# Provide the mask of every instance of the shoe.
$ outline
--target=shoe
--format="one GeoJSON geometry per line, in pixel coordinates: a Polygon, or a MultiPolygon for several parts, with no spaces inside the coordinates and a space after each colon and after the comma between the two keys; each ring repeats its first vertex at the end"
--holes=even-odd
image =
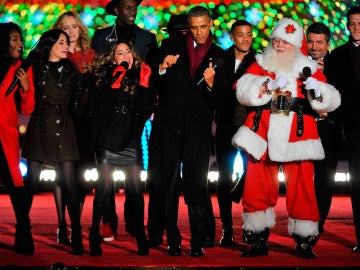
{"type": "Polygon", "coordinates": [[[257,257],[259,256],[268,255],[268,251],[269,249],[267,244],[265,243],[254,243],[249,250],[244,251],[241,255],[241,257],[257,257]]]}
{"type": "Polygon", "coordinates": [[[31,227],[29,226],[22,226],[16,225],[15,239],[14,248],[15,252],[22,255],[33,255],[35,249],[31,232],[31,227]]]}
{"type": "Polygon", "coordinates": [[[69,246],[70,245],[70,241],[69,239],[67,226],[59,226],[57,229],[57,243],[69,246]]]}
{"type": "Polygon", "coordinates": [[[188,253],[188,256],[194,257],[198,257],[203,256],[205,255],[204,250],[201,248],[191,248],[188,253]]]}
{"type": "Polygon", "coordinates": [[[136,240],[138,248],[138,255],[143,256],[147,256],[149,253],[149,244],[147,240],[146,239],[145,232],[144,232],[137,236],[136,235],[136,240]]]}
{"type": "Polygon", "coordinates": [[[358,253],[360,253],[360,244],[357,244],[353,249],[352,248],[353,252],[358,253]]]}
{"type": "Polygon", "coordinates": [[[203,246],[205,247],[203,248],[213,248],[215,245],[215,240],[213,238],[209,237],[205,237],[203,246]]]}
{"type": "Polygon", "coordinates": [[[82,236],[81,227],[77,228],[72,228],[71,232],[71,240],[72,250],[72,254],[77,255],[82,255],[84,252],[84,248],[82,240],[82,236]]]}
{"type": "Polygon", "coordinates": [[[223,230],[222,232],[222,236],[219,243],[221,245],[219,246],[226,247],[230,247],[234,245],[234,243],[233,232],[230,232],[226,230],[223,230]]]}
{"type": "Polygon", "coordinates": [[[115,240],[115,236],[111,227],[111,224],[109,223],[103,223],[101,227],[101,236],[103,241],[108,242],[115,240]]]}
{"type": "Polygon", "coordinates": [[[296,253],[298,257],[306,259],[315,259],[317,257],[315,253],[313,253],[311,246],[308,244],[304,244],[304,243],[302,244],[297,244],[296,249],[296,253]]]}
{"type": "Polygon", "coordinates": [[[160,245],[163,244],[163,240],[161,236],[161,238],[159,237],[152,237],[150,238],[149,236],[149,244],[150,248],[156,248],[160,245]]]}
{"type": "Polygon", "coordinates": [[[167,251],[165,253],[170,256],[180,256],[181,254],[181,249],[179,245],[172,245],[174,246],[169,246],[167,251]]]}
{"type": "Polygon", "coordinates": [[[92,256],[100,256],[102,255],[101,242],[101,238],[99,230],[99,228],[90,228],[89,238],[90,254],[92,256]]]}

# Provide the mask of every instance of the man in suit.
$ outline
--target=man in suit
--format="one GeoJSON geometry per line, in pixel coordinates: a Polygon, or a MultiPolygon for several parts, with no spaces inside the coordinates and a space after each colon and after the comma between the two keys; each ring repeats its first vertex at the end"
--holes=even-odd
{"type": "MultiPolygon", "coordinates": [[[[341,142],[341,128],[339,122],[338,116],[339,109],[334,112],[328,113],[322,113],[316,116],[316,122],[319,136],[321,140],[325,153],[325,158],[314,162],[314,166],[315,176],[314,180],[316,197],[320,216],[319,227],[319,231],[320,233],[324,231],[324,224],[330,209],[334,185],[334,178],[336,170],[341,142]]],[[[306,32],[307,46],[309,57],[317,61],[319,69],[322,70],[328,81],[332,79],[329,73],[329,61],[331,56],[329,51],[330,39],[330,29],[324,24],[320,22],[315,22],[308,27],[306,32]]]]}
{"type": "Polygon", "coordinates": [[[232,177],[235,158],[238,150],[231,144],[231,139],[239,127],[244,124],[247,115],[245,107],[238,102],[235,95],[235,91],[233,87],[237,80],[243,75],[246,70],[255,60],[255,55],[252,49],[253,38],[252,35],[252,25],[248,22],[244,20],[238,20],[233,23],[231,29],[230,37],[234,44],[226,51],[224,65],[226,77],[226,87],[219,92],[216,99],[216,112],[215,116],[216,128],[215,143],[216,157],[219,173],[219,178],[217,184],[217,197],[220,211],[220,215],[223,230],[220,242],[220,246],[233,246],[233,240],[232,200],[231,196],[231,192],[233,181],[232,177]]]}
{"type": "Polygon", "coordinates": [[[331,82],[340,90],[342,97],[342,120],[344,131],[344,136],[346,147],[346,151],[349,164],[350,184],[352,206],[357,244],[353,249],[353,252],[360,253],[360,164],[360,113],[359,109],[360,91],[360,5],[349,8],[347,15],[347,27],[350,33],[349,41],[333,50],[331,57],[331,82]]]}
{"type": "Polygon", "coordinates": [[[149,220],[157,218],[156,212],[165,217],[165,226],[168,245],[167,255],[177,256],[181,254],[181,234],[175,220],[167,217],[173,216],[173,208],[166,204],[167,196],[173,196],[178,174],[182,171],[182,187],[186,204],[188,208],[191,235],[189,256],[204,256],[203,247],[209,224],[215,224],[210,201],[207,179],[211,146],[211,131],[214,109],[213,100],[215,91],[223,89],[223,81],[221,67],[214,68],[215,64],[220,66],[224,51],[212,42],[212,35],[210,30],[213,22],[209,11],[201,6],[195,6],[188,13],[189,35],[180,35],[160,47],[159,59],[158,104],[155,111],[149,149],[149,220]]]}
{"type": "MultiPolygon", "coordinates": [[[[137,13],[137,8],[143,0],[111,0],[105,7],[106,12],[117,17],[114,25],[103,29],[97,29],[94,34],[91,43],[91,47],[95,50],[97,54],[101,54],[105,52],[108,46],[115,43],[119,40],[130,40],[134,45],[136,50],[140,55],[141,59],[152,67],[158,48],[155,34],[136,26],[135,21],[137,13]]],[[[105,241],[111,241],[116,237],[117,231],[118,219],[116,214],[115,201],[115,196],[110,200],[109,213],[104,216],[103,221],[104,225],[102,234],[105,241]]],[[[132,230],[133,227],[131,219],[131,212],[128,199],[126,199],[124,205],[124,214],[126,230],[133,235],[134,233],[132,230]]]]}

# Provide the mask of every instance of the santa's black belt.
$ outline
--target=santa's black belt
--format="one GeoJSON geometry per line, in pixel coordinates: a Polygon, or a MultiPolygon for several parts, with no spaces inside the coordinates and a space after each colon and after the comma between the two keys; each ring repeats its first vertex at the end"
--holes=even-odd
{"type": "MultiPolygon", "coordinates": [[[[290,111],[294,111],[297,115],[297,136],[300,137],[303,135],[304,130],[304,126],[303,115],[305,114],[314,117],[314,111],[312,110],[310,105],[307,99],[294,97],[296,98],[291,98],[291,103],[289,109],[290,111]]],[[[271,101],[266,104],[262,106],[256,107],[251,107],[249,108],[249,112],[255,111],[256,112],[253,117],[253,125],[251,128],[254,132],[258,131],[260,119],[262,114],[263,110],[271,110],[271,101]]]]}

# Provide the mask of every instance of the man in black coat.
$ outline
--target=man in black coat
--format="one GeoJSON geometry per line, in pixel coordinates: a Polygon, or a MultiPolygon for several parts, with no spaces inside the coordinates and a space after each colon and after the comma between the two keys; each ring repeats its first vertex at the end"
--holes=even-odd
{"type": "Polygon", "coordinates": [[[151,65],[151,56],[154,60],[158,45],[154,34],[147,30],[141,28],[134,23],[137,15],[137,8],[143,0],[111,0],[105,7],[106,12],[111,15],[117,16],[115,24],[106,28],[100,29],[96,29],[91,42],[91,46],[98,54],[102,54],[110,44],[114,44],[118,40],[130,40],[134,45],[136,50],[140,55],[141,59],[151,65]]]}
{"type": "MultiPolygon", "coordinates": [[[[158,48],[155,34],[154,34],[135,25],[135,21],[137,13],[137,8],[143,0],[111,0],[105,7],[106,12],[111,15],[117,16],[116,20],[114,25],[103,29],[97,29],[94,34],[91,43],[91,47],[95,50],[97,54],[103,54],[110,45],[114,44],[119,40],[127,40],[133,43],[142,60],[152,67],[156,57],[158,48]]],[[[103,223],[106,224],[102,233],[105,241],[109,241],[113,240],[117,233],[118,218],[117,218],[115,206],[115,196],[110,200],[109,213],[104,216],[103,223]],[[109,224],[110,222],[111,230],[109,230],[109,224]],[[112,230],[113,236],[111,233],[112,230]]],[[[126,230],[131,234],[134,234],[133,230],[131,210],[129,206],[129,195],[124,204],[124,214],[126,230]]]]}
{"type": "MultiPolygon", "coordinates": [[[[318,115],[315,116],[319,135],[325,152],[325,158],[314,162],[315,176],[314,181],[316,197],[320,216],[319,227],[319,231],[320,233],[324,231],[324,224],[330,209],[334,185],[334,178],[336,171],[338,159],[339,159],[340,147],[342,145],[341,128],[339,116],[340,110],[338,109],[335,111],[330,113],[318,115]]],[[[309,56],[310,57],[318,62],[319,69],[322,70],[328,81],[331,81],[331,76],[329,70],[330,52],[328,51],[330,43],[330,29],[324,24],[320,22],[315,22],[308,27],[306,33],[307,45],[309,56]]]]}
{"type": "MultiPolygon", "coordinates": [[[[215,115],[216,129],[215,143],[216,157],[219,173],[219,178],[217,184],[217,195],[223,231],[220,246],[233,246],[233,240],[232,202],[231,191],[233,183],[232,174],[233,176],[234,163],[238,150],[231,144],[231,140],[236,131],[245,121],[247,115],[245,106],[241,105],[237,100],[235,96],[236,92],[233,87],[237,80],[243,75],[246,70],[255,60],[255,55],[252,49],[252,25],[248,22],[244,20],[238,20],[232,24],[230,36],[234,44],[226,51],[224,65],[226,77],[225,88],[217,92],[216,99],[216,111],[215,115]]],[[[241,155],[243,159],[245,155],[241,155]]]]}
{"type": "Polygon", "coordinates": [[[350,184],[352,206],[357,244],[352,251],[360,254],[360,139],[360,112],[359,108],[360,92],[360,6],[352,6],[347,13],[347,27],[350,32],[349,41],[335,49],[331,55],[331,74],[329,82],[333,84],[341,92],[342,100],[342,116],[345,140],[349,164],[350,184]]]}
{"type": "Polygon", "coordinates": [[[158,102],[155,112],[152,131],[150,136],[148,181],[149,193],[149,223],[159,218],[166,216],[166,231],[168,246],[167,254],[174,256],[181,255],[181,234],[176,223],[176,219],[168,218],[174,215],[172,207],[166,204],[167,196],[173,196],[178,177],[173,175],[182,172],[182,185],[185,201],[188,207],[191,236],[190,243],[191,247],[188,256],[204,256],[203,247],[209,224],[215,224],[210,201],[207,179],[211,146],[211,130],[214,111],[213,96],[217,89],[223,89],[224,78],[222,78],[221,63],[224,51],[212,42],[211,27],[213,22],[209,12],[205,7],[197,6],[188,11],[189,34],[172,39],[160,48],[159,61],[158,102]]]}

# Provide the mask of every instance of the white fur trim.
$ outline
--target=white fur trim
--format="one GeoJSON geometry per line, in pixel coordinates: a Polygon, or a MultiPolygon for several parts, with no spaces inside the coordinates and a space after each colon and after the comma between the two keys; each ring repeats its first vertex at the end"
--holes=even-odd
{"type": "Polygon", "coordinates": [[[270,37],[271,39],[275,38],[279,38],[286,41],[291,44],[295,46],[300,47],[302,46],[302,40],[304,36],[304,32],[302,27],[295,21],[289,18],[284,18],[279,20],[270,37]],[[292,26],[294,29],[294,32],[286,31],[288,26],[292,26]]]}
{"type": "Polygon", "coordinates": [[[255,159],[260,160],[260,159],[265,152],[267,148],[267,142],[260,136],[254,132],[246,126],[241,126],[235,134],[232,139],[232,144],[236,147],[244,150],[248,153],[252,155],[255,159]]]}
{"type": "Polygon", "coordinates": [[[304,238],[306,238],[310,236],[314,236],[319,237],[318,222],[311,221],[307,220],[301,220],[297,219],[289,218],[288,229],[289,234],[292,235],[294,234],[304,238]]]}
{"type": "Polygon", "coordinates": [[[263,231],[267,228],[272,228],[275,224],[275,214],[273,210],[273,207],[270,207],[264,211],[262,211],[243,213],[243,229],[246,231],[251,231],[255,233],[259,233],[263,231]]]}
{"type": "Polygon", "coordinates": [[[340,106],[341,102],[341,100],[340,93],[336,90],[334,86],[330,85],[330,84],[319,81],[318,82],[318,86],[322,97],[322,101],[320,102],[316,100],[312,100],[312,99],[308,90],[307,96],[310,101],[310,103],[311,107],[316,111],[320,113],[321,112],[329,112],[333,111],[340,106]]]}
{"type": "Polygon", "coordinates": [[[263,84],[270,77],[250,74],[245,74],[237,81],[236,88],[236,94],[238,101],[242,104],[246,106],[261,106],[267,104],[271,99],[272,95],[265,94],[261,97],[259,97],[260,89],[263,84]]]}
{"type": "Polygon", "coordinates": [[[276,114],[271,114],[270,119],[268,134],[268,149],[270,160],[278,162],[285,162],[305,160],[322,160],[325,156],[324,151],[320,139],[314,140],[307,139],[295,142],[289,142],[291,127],[293,119],[295,113],[290,111],[289,116],[280,115],[276,114]]]}

